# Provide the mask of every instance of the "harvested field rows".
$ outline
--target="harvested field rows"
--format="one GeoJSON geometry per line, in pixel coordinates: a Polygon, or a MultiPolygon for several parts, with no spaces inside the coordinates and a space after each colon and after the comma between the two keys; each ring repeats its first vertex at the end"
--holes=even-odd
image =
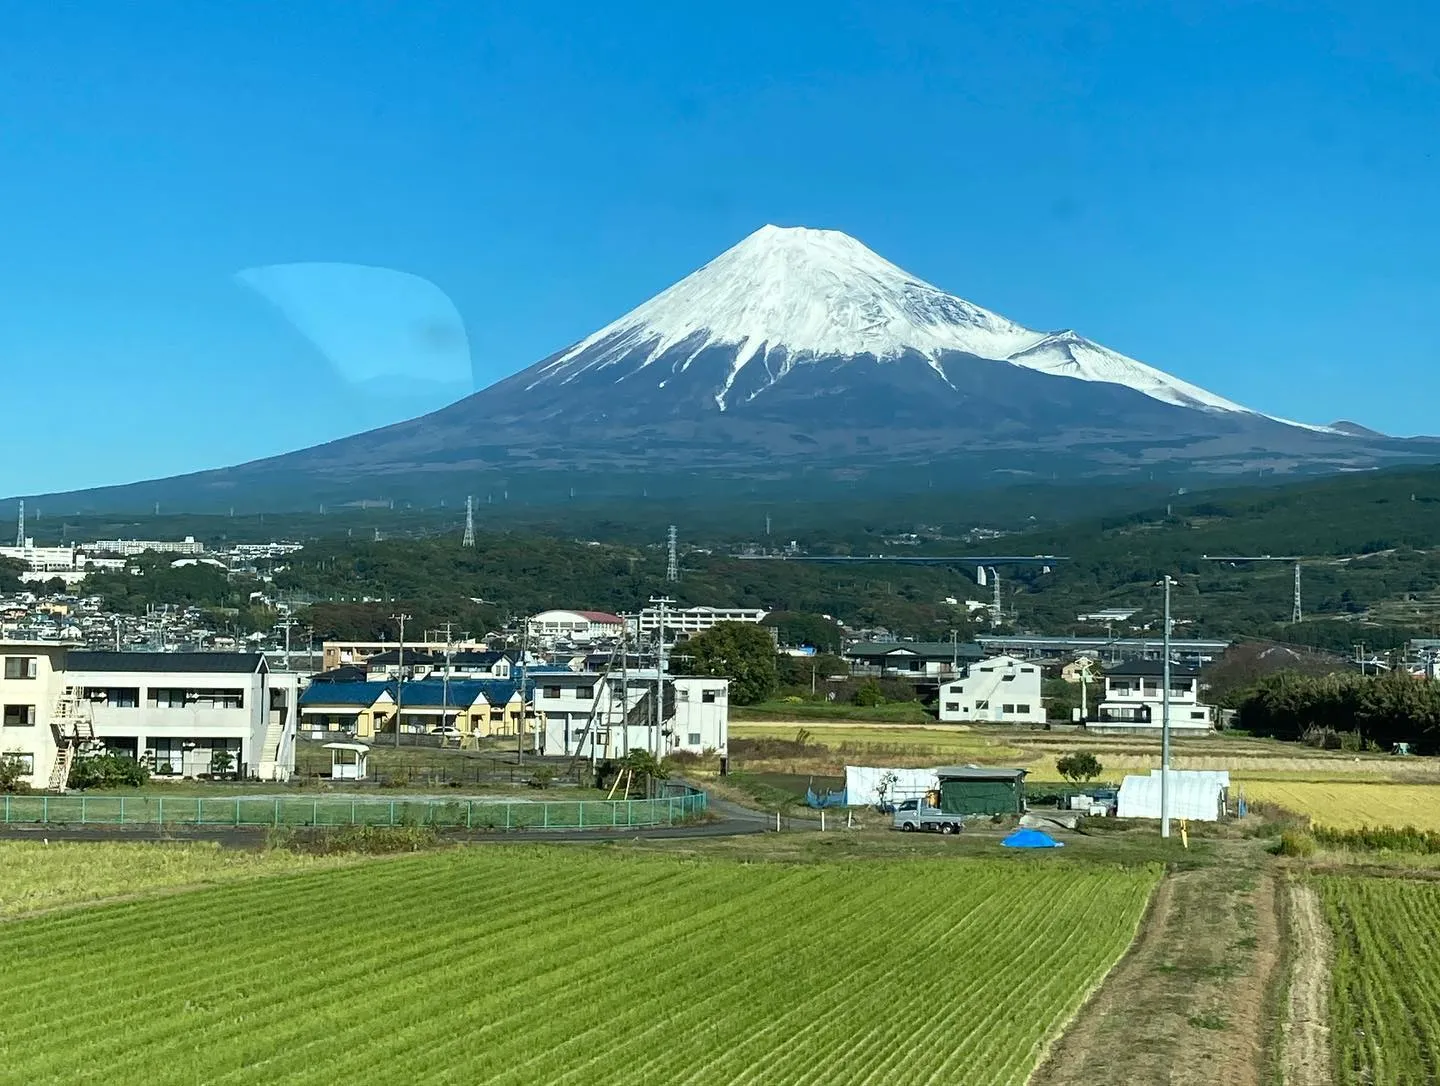
{"type": "Polygon", "coordinates": [[[1440,830],[1440,785],[1413,785],[1382,783],[1261,781],[1246,781],[1237,786],[1249,800],[1273,804],[1310,817],[1314,823],[1338,829],[1354,829],[1366,826],[1414,827],[1424,830],[1440,830]]]}
{"type": "Polygon", "coordinates": [[[1430,950],[1433,934],[1440,926],[1440,886],[1428,881],[1336,876],[1317,879],[1335,940],[1330,1039],[1335,1056],[1334,1082],[1394,1086],[1419,1086],[1440,1081],[1440,968],[1430,950]]]}
{"type": "Polygon", "coordinates": [[[543,1083],[1022,1083],[1046,1042],[1127,946],[1159,871],[1091,868],[1059,860],[754,864],[498,847],[451,851],[0,925],[7,984],[0,988],[0,1033],[9,1075],[26,1082],[543,1083]]]}

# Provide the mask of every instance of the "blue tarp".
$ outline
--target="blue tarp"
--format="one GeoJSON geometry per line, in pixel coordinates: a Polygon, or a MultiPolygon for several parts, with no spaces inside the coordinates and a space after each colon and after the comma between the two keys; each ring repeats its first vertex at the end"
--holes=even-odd
{"type": "Polygon", "coordinates": [[[847,794],[845,790],[831,791],[818,793],[811,787],[807,787],[806,800],[807,806],[814,808],[845,807],[847,794]]]}
{"type": "Polygon", "coordinates": [[[1017,829],[1000,843],[1005,847],[1022,848],[1053,848],[1064,847],[1063,843],[1055,840],[1043,831],[1029,828],[1017,829]]]}

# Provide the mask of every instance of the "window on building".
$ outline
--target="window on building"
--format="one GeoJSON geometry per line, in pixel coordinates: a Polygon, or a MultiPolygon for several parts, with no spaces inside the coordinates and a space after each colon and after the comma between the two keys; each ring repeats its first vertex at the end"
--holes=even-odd
{"type": "Polygon", "coordinates": [[[34,754],[27,752],[14,751],[1,753],[0,757],[19,764],[21,773],[29,775],[34,775],[34,754]]]}
{"type": "Polygon", "coordinates": [[[1189,717],[1193,720],[1204,720],[1206,715],[1204,711],[1192,711],[1189,717]]]}
{"type": "Polygon", "coordinates": [[[714,689],[707,689],[702,692],[702,703],[716,703],[718,691],[714,689]]]}
{"type": "Polygon", "coordinates": [[[1012,714],[1015,712],[1015,708],[1014,704],[1002,704],[1002,714],[1012,714]]]}
{"type": "Polygon", "coordinates": [[[147,705],[152,708],[183,708],[185,704],[185,690],[181,688],[150,688],[148,692],[147,705]]]}
{"type": "Polygon", "coordinates": [[[980,699],[975,702],[975,711],[985,711],[989,709],[988,699],[980,699]]]}
{"type": "Polygon", "coordinates": [[[5,704],[3,710],[3,727],[23,727],[34,726],[36,722],[36,707],[32,705],[15,705],[5,704]]]}
{"type": "Polygon", "coordinates": [[[582,699],[593,699],[594,695],[594,688],[592,684],[585,686],[579,686],[575,688],[576,697],[582,699]]]}
{"type": "Polygon", "coordinates": [[[199,689],[186,691],[186,703],[203,708],[240,709],[244,708],[244,695],[242,689],[199,689]]]}
{"type": "Polygon", "coordinates": [[[559,699],[561,696],[561,687],[557,685],[543,687],[542,696],[547,699],[559,699]]]}
{"type": "Polygon", "coordinates": [[[85,687],[84,692],[85,699],[91,702],[117,708],[136,708],[139,704],[139,688],[85,687]]]}
{"type": "Polygon", "coordinates": [[[699,746],[702,740],[701,733],[696,733],[692,732],[688,734],[688,745],[692,747],[699,746]]]}
{"type": "Polygon", "coordinates": [[[4,676],[7,680],[30,679],[38,678],[38,657],[6,656],[4,663],[4,676]]]}
{"type": "Polygon", "coordinates": [[[1007,682],[1014,681],[1016,675],[1012,674],[1007,674],[1002,677],[1002,681],[1007,682]]]}
{"type": "Polygon", "coordinates": [[[677,699],[680,701],[689,701],[689,690],[686,688],[679,688],[676,692],[677,699]]]}
{"type": "Polygon", "coordinates": [[[1034,674],[1036,671],[1036,669],[1032,667],[1023,667],[1019,670],[1026,674],[1034,674]]]}
{"type": "Polygon", "coordinates": [[[946,702],[946,711],[951,712],[959,712],[959,702],[946,702]]]}
{"type": "Polygon", "coordinates": [[[1017,714],[1028,714],[1031,708],[1029,704],[1016,704],[1016,710],[1017,714]]]}

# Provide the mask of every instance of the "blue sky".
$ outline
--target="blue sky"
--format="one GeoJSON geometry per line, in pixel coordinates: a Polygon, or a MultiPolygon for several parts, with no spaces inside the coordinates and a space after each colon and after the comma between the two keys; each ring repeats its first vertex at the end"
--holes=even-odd
{"type": "Polygon", "coordinates": [[[1036,328],[1067,327],[1252,407],[1312,422],[1346,418],[1395,433],[1434,433],[1440,312],[1440,16],[1433,4],[1273,3],[804,3],[650,4],[310,3],[292,6],[210,2],[10,6],[0,51],[0,363],[6,378],[11,455],[0,459],[0,494],[88,486],[216,466],[308,445],[381,423],[456,391],[454,352],[468,346],[481,384],[512,373],[604,324],[767,222],[841,228],[920,277],[1036,328]],[[371,315],[376,334],[300,328],[256,283],[290,285],[289,304],[371,315]],[[360,265],[397,272],[393,284],[321,272],[295,298],[291,264],[360,265]],[[392,379],[361,355],[399,329],[420,344],[392,379]]]}

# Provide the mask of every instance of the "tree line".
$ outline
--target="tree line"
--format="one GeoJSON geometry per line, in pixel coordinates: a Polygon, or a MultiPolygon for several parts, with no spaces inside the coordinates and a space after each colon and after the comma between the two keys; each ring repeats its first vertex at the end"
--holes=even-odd
{"type": "Polygon", "coordinates": [[[1325,745],[1352,745],[1369,749],[1392,749],[1396,743],[1407,743],[1414,754],[1440,753],[1440,684],[1416,677],[1400,668],[1376,676],[1345,672],[1317,676],[1285,671],[1268,676],[1237,697],[1237,726],[1255,735],[1325,745]]]}

